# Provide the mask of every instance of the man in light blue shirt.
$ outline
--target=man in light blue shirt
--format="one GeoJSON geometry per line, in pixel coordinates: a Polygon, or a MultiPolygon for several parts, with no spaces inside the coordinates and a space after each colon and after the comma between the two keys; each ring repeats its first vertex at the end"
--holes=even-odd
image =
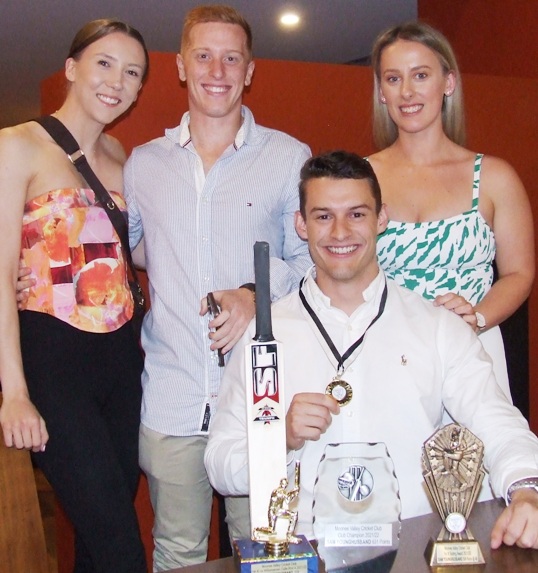
{"type": "MultiPolygon", "coordinates": [[[[256,125],[250,110],[241,105],[244,87],[250,85],[253,69],[250,26],[234,9],[224,6],[203,6],[193,9],[186,17],[177,63],[180,79],[187,84],[189,108],[178,127],[166,131],[164,136],[135,149],[125,167],[125,193],[129,209],[130,241],[133,248],[144,238],[151,306],[142,330],[142,344],[146,354],[143,378],[143,397],[140,442],[140,463],[148,478],[155,517],[154,571],[160,571],[205,561],[212,499],[212,492],[202,460],[219,389],[222,369],[218,366],[217,348],[227,353],[240,338],[254,313],[253,292],[239,286],[253,281],[253,244],[257,241],[268,241],[271,255],[271,293],[274,300],[295,289],[311,262],[306,244],[295,234],[294,213],[298,208],[297,184],[300,168],[310,154],[308,147],[286,134],[256,125]],[[213,291],[222,313],[212,321],[207,315],[206,293],[213,291]]],[[[227,506],[232,536],[249,535],[246,500],[228,499],[227,506]],[[245,529],[236,528],[242,521],[245,529]]]]}

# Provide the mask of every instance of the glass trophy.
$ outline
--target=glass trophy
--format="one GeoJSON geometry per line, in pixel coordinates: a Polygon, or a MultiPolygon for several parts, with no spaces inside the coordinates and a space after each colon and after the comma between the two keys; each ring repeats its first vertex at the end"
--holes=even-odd
{"type": "Polygon", "coordinates": [[[398,548],[401,525],[399,487],[392,460],[384,443],[343,443],[327,445],[319,464],[313,495],[313,531],[318,544],[318,554],[324,562],[327,571],[372,571],[383,573],[390,572],[398,548]]]}

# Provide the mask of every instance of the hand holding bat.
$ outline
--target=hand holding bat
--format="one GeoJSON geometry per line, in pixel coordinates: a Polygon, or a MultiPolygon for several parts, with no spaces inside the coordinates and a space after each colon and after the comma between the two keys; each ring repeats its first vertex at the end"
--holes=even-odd
{"type": "MultiPolygon", "coordinates": [[[[207,302],[209,311],[214,318],[218,316],[220,312],[220,310],[215,300],[213,293],[209,292],[207,295],[207,302]]],[[[224,357],[221,349],[218,349],[218,363],[219,367],[225,367],[225,362],[224,357]]]]}

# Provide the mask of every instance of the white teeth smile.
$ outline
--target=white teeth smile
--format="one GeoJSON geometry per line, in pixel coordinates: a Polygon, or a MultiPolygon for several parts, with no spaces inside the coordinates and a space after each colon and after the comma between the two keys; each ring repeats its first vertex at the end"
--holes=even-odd
{"type": "Polygon", "coordinates": [[[418,104],[417,105],[406,107],[402,107],[400,108],[403,113],[413,113],[418,112],[421,108],[422,110],[422,105],[418,104]]]}
{"type": "Polygon", "coordinates": [[[121,101],[120,99],[107,96],[100,94],[96,95],[100,100],[109,105],[117,105],[121,101]]]}
{"type": "Polygon", "coordinates": [[[218,94],[227,92],[228,88],[225,86],[205,86],[205,89],[210,92],[218,94]]]}
{"type": "Polygon", "coordinates": [[[327,248],[331,253],[338,254],[347,254],[352,252],[356,250],[358,246],[354,245],[352,246],[340,247],[336,247],[332,246],[327,248]]]}

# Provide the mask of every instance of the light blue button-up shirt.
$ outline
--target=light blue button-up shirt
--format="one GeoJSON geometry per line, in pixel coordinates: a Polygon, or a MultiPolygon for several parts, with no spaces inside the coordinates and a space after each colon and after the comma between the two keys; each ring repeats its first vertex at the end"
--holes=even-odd
{"type": "Polygon", "coordinates": [[[205,175],[201,160],[190,138],[188,112],[178,127],[166,130],[165,136],[135,148],[124,169],[125,193],[129,213],[130,241],[132,248],[144,237],[147,270],[150,284],[151,309],[143,322],[142,343],[146,355],[143,382],[142,424],[165,435],[185,436],[205,433],[203,421],[207,408],[214,411],[222,369],[218,367],[216,352],[209,350],[208,317],[199,317],[200,300],[210,291],[235,288],[247,282],[254,282],[253,246],[256,241],[266,241],[270,244],[271,267],[271,297],[276,299],[292,291],[311,264],[307,244],[298,237],[294,228],[294,213],[298,208],[298,184],[300,168],[311,153],[308,147],[284,133],[256,125],[249,109],[242,107],[243,123],[234,141],[205,175]]]}

